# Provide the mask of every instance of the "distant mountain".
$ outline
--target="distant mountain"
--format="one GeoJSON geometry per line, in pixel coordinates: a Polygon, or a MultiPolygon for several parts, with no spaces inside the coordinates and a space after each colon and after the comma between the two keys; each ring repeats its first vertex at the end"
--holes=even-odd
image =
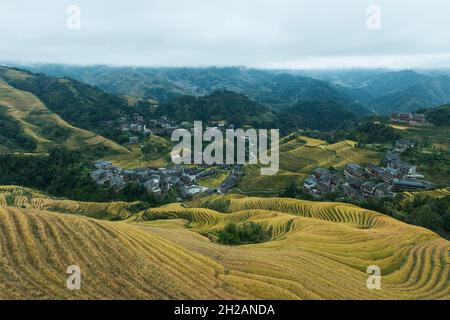
{"type": "Polygon", "coordinates": [[[262,86],[267,89],[261,91],[258,96],[257,101],[268,105],[283,106],[304,102],[313,101],[329,101],[341,104],[349,108],[352,112],[359,116],[363,116],[371,113],[364,107],[355,101],[355,99],[348,95],[338,87],[329,83],[310,78],[290,75],[285,73],[274,76],[270,81],[262,83],[262,86]]]}
{"type": "Polygon", "coordinates": [[[207,96],[196,97],[187,95],[167,102],[160,105],[155,112],[155,116],[166,116],[179,122],[200,120],[205,122],[226,120],[229,124],[233,124],[237,127],[241,127],[247,125],[264,128],[274,128],[276,122],[274,115],[269,108],[258,103],[241,94],[225,90],[217,90],[207,96]]]}
{"type": "Polygon", "coordinates": [[[64,76],[73,78],[98,87],[108,92],[119,95],[125,95],[158,100],[164,102],[176,97],[187,95],[199,96],[208,94],[219,89],[227,89],[251,96],[258,91],[260,82],[270,79],[273,75],[264,71],[242,68],[167,68],[118,67],[100,66],[91,66],[85,67],[62,65],[36,65],[34,66],[27,66],[30,70],[54,76],[64,76]]]}
{"type": "Polygon", "coordinates": [[[401,71],[377,73],[369,73],[364,78],[360,73],[358,77],[349,77],[341,76],[340,83],[346,93],[368,108],[380,114],[388,114],[394,111],[409,112],[422,108],[428,108],[443,104],[450,101],[450,77],[444,74],[436,73],[423,74],[410,70],[405,70],[401,71]]]}
{"type": "Polygon", "coordinates": [[[209,94],[216,90],[226,89],[234,92],[241,93],[258,102],[275,108],[303,101],[333,101],[343,104],[347,104],[353,108],[355,113],[363,115],[371,113],[340,87],[330,83],[306,77],[284,73],[235,67],[213,68],[137,68],[125,67],[119,68],[103,66],[82,67],[58,65],[29,66],[31,70],[57,76],[69,76],[98,87],[110,93],[133,96],[165,102],[175,97],[186,95],[200,96],[209,94]]]}
{"type": "Polygon", "coordinates": [[[375,99],[370,102],[369,107],[383,114],[388,114],[394,111],[409,112],[414,111],[420,108],[431,108],[445,103],[450,102],[450,77],[444,76],[435,77],[425,78],[406,88],[375,99]]]}
{"type": "Polygon", "coordinates": [[[388,72],[376,75],[363,82],[358,88],[363,89],[369,92],[378,97],[388,95],[400,91],[407,89],[412,86],[428,78],[426,75],[423,75],[411,70],[404,70],[402,71],[388,72]]]}

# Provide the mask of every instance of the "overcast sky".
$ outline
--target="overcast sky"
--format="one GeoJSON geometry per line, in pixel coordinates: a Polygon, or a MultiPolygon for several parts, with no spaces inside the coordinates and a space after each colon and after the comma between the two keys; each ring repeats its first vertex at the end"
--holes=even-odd
{"type": "Polygon", "coordinates": [[[96,0],[0,0],[0,61],[82,64],[99,64],[157,66],[244,66],[264,68],[348,68],[353,67],[376,68],[450,68],[450,0],[285,0],[138,0],[118,1],[96,0]],[[81,30],[70,30],[67,26],[67,9],[68,5],[78,5],[81,10],[81,30]],[[367,27],[367,20],[375,15],[366,13],[369,5],[376,5],[380,8],[381,28],[373,30],[367,27]]]}

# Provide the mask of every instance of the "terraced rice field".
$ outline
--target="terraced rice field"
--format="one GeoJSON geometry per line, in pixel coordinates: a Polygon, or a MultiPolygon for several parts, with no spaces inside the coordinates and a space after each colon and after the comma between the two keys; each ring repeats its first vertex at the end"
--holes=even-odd
{"type": "Polygon", "coordinates": [[[198,182],[199,185],[204,186],[210,188],[215,188],[219,186],[228,176],[229,173],[226,171],[222,172],[218,172],[217,174],[200,179],[198,182]]]}
{"type": "Polygon", "coordinates": [[[134,203],[120,202],[101,203],[91,202],[85,202],[62,199],[55,199],[29,189],[15,186],[0,186],[0,206],[8,206],[6,199],[6,195],[10,197],[12,202],[11,206],[22,208],[28,208],[63,213],[82,215],[95,218],[119,220],[130,218],[131,214],[128,207],[134,203]]]}
{"type": "Polygon", "coordinates": [[[164,154],[157,158],[153,159],[146,159],[139,145],[129,146],[129,152],[110,156],[103,157],[105,160],[110,161],[116,166],[126,169],[133,169],[145,167],[151,167],[156,168],[165,167],[169,165],[170,157],[168,154],[164,154]]]}
{"type": "Polygon", "coordinates": [[[443,189],[439,189],[426,191],[410,192],[404,192],[403,194],[406,198],[408,200],[412,200],[417,197],[420,196],[427,196],[435,198],[441,198],[446,196],[450,196],[450,188],[445,188],[443,189]]]}
{"type": "Polygon", "coordinates": [[[387,216],[351,205],[336,203],[319,203],[289,199],[267,198],[251,198],[240,196],[213,196],[199,208],[190,208],[178,203],[147,210],[131,217],[127,221],[109,222],[31,208],[0,207],[0,299],[25,298],[59,299],[124,298],[143,299],[450,299],[450,243],[428,230],[404,224],[387,216]],[[201,234],[212,234],[230,222],[242,223],[246,221],[257,223],[272,234],[269,242],[240,246],[226,246],[217,244],[201,234]],[[65,286],[67,265],[79,265],[82,273],[82,289],[77,291],[68,291],[65,286]],[[382,270],[382,289],[368,290],[366,284],[367,278],[366,267],[377,264],[382,270]],[[151,221],[162,214],[172,219],[151,221]]]}
{"type": "Polygon", "coordinates": [[[422,228],[408,225],[381,214],[350,205],[337,203],[321,203],[279,198],[253,198],[238,196],[228,196],[209,200],[204,209],[190,208],[175,204],[160,208],[147,210],[134,218],[139,226],[210,257],[217,257],[232,274],[241,277],[234,282],[241,287],[253,288],[251,293],[260,297],[306,299],[330,298],[363,299],[450,299],[450,243],[432,232],[422,228]],[[183,230],[179,220],[175,220],[172,228],[160,229],[160,222],[147,222],[153,214],[166,213],[173,218],[187,220],[191,229],[204,234],[221,229],[229,222],[240,223],[246,221],[257,223],[272,234],[271,242],[235,247],[222,246],[209,242],[203,242],[198,239],[189,239],[190,231],[183,230]],[[382,271],[382,290],[369,290],[365,287],[366,269],[368,265],[378,265],[382,271]]]}
{"type": "Polygon", "coordinates": [[[23,128],[26,135],[36,141],[37,145],[36,152],[45,152],[56,145],[60,145],[61,141],[52,140],[45,136],[45,132],[40,131],[40,126],[45,124],[51,127],[59,127],[65,130],[69,133],[67,140],[61,142],[70,149],[78,149],[103,147],[115,153],[128,153],[128,150],[114,142],[92,132],[75,127],[66,122],[56,114],[52,112],[35,96],[29,92],[18,90],[0,79],[0,102],[2,106],[10,116],[17,120],[23,128]]]}
{"type": "Polygon", "coordinates": [[[261,176],[257,168],[247,166],[245,170],[246,174],[239,185],[239,189],[244,193],[254,191],[278,191],[287,187],[293,182],[297,182],[301,181],[310,174],[315,168],[320,167],[327,168],[331,166],[338,168],[342,168],[348,163],[367,163],[378,164],[383,157],[381,153],[363,149],[357,148],[355,142],[347,140],[333,144],[329,144],[321,140],[300,136],[287,141],[280,145],[280,172],[274,176],[261,176]]]}
{"type": "Polygon", "coordinates": [[[30,209],[0,208],[0,241],[1,245],[0,266],[0,299],[103,299],[107,298],[114,299],[183,299],[194,298],[198,299],[215,298],[248,297],[245,293],[230,287],[219,276],[224,273],[223,267],[212,260],[188,251],[161,238],[124,223],[111,223],[30,209]],[[77,265],[81,268],[82,290],[69,291],[66,287],[66,268],[72,265],[77,265]]]}
{"type": "Polygon", "coordinates": [[[5,195],[1,194],[0,195],[0,207],[4,207],[7,206],[7,203],[5,195]]]}

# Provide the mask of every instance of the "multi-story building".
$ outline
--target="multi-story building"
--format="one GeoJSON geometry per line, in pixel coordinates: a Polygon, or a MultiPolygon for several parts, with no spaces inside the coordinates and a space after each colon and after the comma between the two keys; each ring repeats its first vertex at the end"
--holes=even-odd
{"type": "Polygon", "coordinates": [[[398,169],[390,167],[388,167],[383,169],[383,173],[381,177],[383,180],[384,181],[390,183],[396,178],[400,178],[402,176],[402,172],[398,169]]]}
{"type": "Polygon", "coordinates": [[[394,123],[409,124],[412,118],[412,114],[411,113],[407,113],[394,112],[391,116],[391,121],[394,123]]]}
{"type": "Polygon", "coordinates": [[[355,163],[350,163],[346,165],[344,169],[344,173],[349,176],[352,176],[358,178],[362,176],[363,171],[360,165],[359,165],[355,163]]]}
{"type": "Polygon", "coordinates": [[[426,118],[425,114],[412,114],[412,118],[411,119],[410,124],[416,126],[421,126],[426,125],[426,118]]]}

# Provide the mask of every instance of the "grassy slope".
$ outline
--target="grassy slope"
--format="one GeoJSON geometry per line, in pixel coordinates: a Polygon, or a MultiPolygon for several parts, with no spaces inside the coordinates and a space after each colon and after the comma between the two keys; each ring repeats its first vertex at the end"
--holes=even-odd
{"type": "Polygon", "coordinates": [[[18,121],[24,130],[25,134],[37,142],[36,152],[44,152],[57,145],[64,145],[71,149],[95,149],[102,148],[114,153],[127,153],[128,150],[114,142],[89,131],[77,128],[67,123],[57,115],[53,113],[37,98],[33,94],[13,88],[0,79],[0,107],[5,109],[8,114],[18,121]],[[63,141],[57,141],[58,139],[47,137],[45,130],[40,129],[45,125],[52,128],[57,127],[67,133],[67,138],[63,141]]]}
{"type": "Polygon", "coordinates": [[[39,208],[32,205],[35,201],[15,201],[13,206],[6,206],[8,194],[34,199],[44,196],[32,190],[15,187],[1,187],[0,193],[0,299],[23,298],[78,298],[215,299],[219,298],[276,299],[449,299],[450,243],[427,230],[405,224],[383,215],[347,204],[310,202],[290,199],[265,198],[250,198],[238,196],[213,196],[204,204],[211,208],[190,208],[177,204],[145,211],[124,222],[110,222],[94,220],[84,217],[45,211],[53,206],[39,208]],[[198,233],[212,234],[230,221],[238,222],[253,221],[272,233],[272,240],[266,243],[232,247],[215,244],[198,233]],[[65,288],[66,267],[73,264],[80,265],[82,272],[82,291],[70,291],[65,288]],[[372,264],[380,265],[383,277],[381,290],[367,290],[365,269],[372,264]],[[153,214],[169,214],[174,220],[149,221],[153,214]],[[191,228],[184,228],[187,220],[191,228]]]}

